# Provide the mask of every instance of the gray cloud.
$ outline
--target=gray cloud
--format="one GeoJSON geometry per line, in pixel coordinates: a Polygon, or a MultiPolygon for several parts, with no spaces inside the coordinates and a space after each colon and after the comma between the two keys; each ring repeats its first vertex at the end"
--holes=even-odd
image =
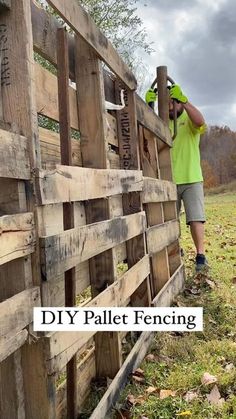
{"type": "Polygon", "coordinates": [[[156,53],[152,55],[149,64],[154,75],[155,66],[166,64],[170,75],[178,82],[194,104],[201,107],[210,123],[221,125],[227,124],[236,130],[236,113],[232,111],[234,103],[236,105],[236,86],[234,82],[236,63],[236,0],[220,0],[213,2],[213,0],[178,1],[172,0],[149,1],[150,10],[142,8],[140,9],[146,28],[150,23],[152,30],[149,38],[155,40],[156,53]]]}

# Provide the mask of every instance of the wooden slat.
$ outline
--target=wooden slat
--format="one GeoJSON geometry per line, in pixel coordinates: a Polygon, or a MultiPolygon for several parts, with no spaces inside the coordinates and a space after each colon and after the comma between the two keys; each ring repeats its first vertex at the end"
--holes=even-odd
{"type": "MultiPolygon", "coordinates": [[[[59,134],[50,130],[43,128],[39,128],[40,147],[41,155],[42,165],[47,168],[55,168],[57,164],[61,164],[60,143],[59,134]]],[[[82,166],[81,149],[80,145],[80,141],[72,138],[72,166],[82,166]]]]}
{"type": "Polygon", "coordinates": [[[144,177],[144,182],[142,195],[142,199],[143,203],[161,202],[170,201],[176,201],[177,199],[177,193],[176,186],[173,182],[165,181],[158,179],[144,177]]]}
{"type": "MultiPolygon", "coordinates": [[[[59,122],[59,113],[58,94],[57,77],[44,68],[39,64],[35,62],[34,66],[35,70],[36,97],[37,112],[54,120],[59,122]]],[[[76,91],[73,87],[69,87],[70,116],[71,118],[71,127],[78,130],[79,129],[78,122],[78,117],[76,95],[76,91]]]]}
{"type": "Polygon", "coordinates": [[[96,25],[90,16],[86,12],[77,2],[76,0],[71,0],[69,4],[66,0],[48,0],[49,3],[68,24],[70,27],[88,43],[98,55],[111,69],[130,89],[135,90],[137,86],[136,80],[132,72],[120,57],[118,53],[112,45],[96,25]]]}
{"type": "Polygon", "coordinates": [[[103,198],[114,195],[142,190],[142,171],[111,170],[109,169],[93,169],[65,166],[57,166],[55,171],[48,171],[40,170],[37,176],[38,186],[37,190],[38,192],[37,196],[38,202],[41,205],[64,202],[82,201],[92,199],[103,198]]]}
{"type": "Polygon", "coordinates": [[[127,300],[135,291],[144,280],[150,273],[149,257],[146,255],[138,262],[132,267],[116,281],[105,290],[92,300],[89,302],[88,306],[105,307],[119,306],[123,306],[127,300]]]}
{"type": "Polygon", "coordinates": [[[136,214],[121,217],[84,226],[66,231],[57,235],[45,237],[41,238],[42,269],[46,279],[56,276],[81,262],[101,253],[144,232],[145,226],[145,216],[144,211],[136,214]]]}
{"type": "Polygon", "coordinates": [[[0,177],[12,178],[19,179],[30,179],[31,175],[30,171],[30,167],[28,145],[28,140],[24,137],[20,135],[0,129],[0,177]]]}
{"type": "Polygon", "coordinates": [[[107,129],[106,134],[108,143],[117,147],[118,147],[118,143],[117,124],[117,119],[107,112],[106,115],[107,129]]]}
{"type": "MultiPolygon", "coordinates": [[[[65,28],[59,28],[57,31],[57,54],[58,70],[57,74],[58,78],[59,123],[60,133],[60,139],[61,161],[62,164],[71,166],[72,162],[72,147],[71,140],[70,117],[69,88],[69,65],[68,42],[67,32],[65,28]]],[[[77,410],[77,357],[75,355],[66,366],[67,378],[67,384],[66,388],[67,394],[67,417],[75,417],[77,410]]],[[[65,305],[70,307],[76,304],[76,275],[75,267],[74,267],[65,272],[65,305]]],[[[74,214],[74,205],[67,202],[63,204],[63,226],[66,231],[75,227],[74,214]]]]}
{"type": "MultiPolygon", "coordinates": [[[[77,399],[78,397],[77,411],[80,411],[85,401],[91,390],[91,381],[95,378],[96,374],[96,367],[95,360],[94,347],[85,357],[82,362],[78,365],[77,372],[77,386],[78,390],[77,399]]],[[[57,389],[57,398],[56,402],[57,406],[57,419],[64,419],[66,414],[66,381],[57,389]]]]}
{"type": "MultiPolygon", "coordinates": [[[[149,259],[148,254],[130,269],[120,278],[87,304],[90,307],[102,307],[123,306],[127,300],[143,282],[150,272],[149,259]]],[[[47,341],[50,341],[50,358],[48,361],[51,374],[52,373],[61,370],[75,353],[97,332],[71,332],[66,334],[63,332],[56,332],[51,334],[47,335],[47,341]]]]}
{"type": "Polygon", "coordinates": [[[182,263],[181,265],[171,277],[169,280],[160,291],[157,296],[153,299],[152,304],[153,306],[162,307],[169,307],[174,299],[182,290],[184,286],[184,267],[182,263]]]}
{"type": "Polygon", "coordinates": [[[172,140],[170,131],[168,127],[148,105],[136,94],[137,119],[139,123],[149,130],[163,142],[169,146],[171,147],[172,145],[172,140]]]}
{"type": "Polygon", "coordinates": [[[2,338],[0,338],[0,363],[7,358],[16,351],[22,346],[23,346],[26,341],[28,337],[28,331],[24,329],[16,333],[15,331],[7,336],[7,339],[6,337],[2,338]]]}
{"type": "Polygon", "coordinates": [[[26,213],[24,214],[20,214],[5,216],[0,217],[0,265],[10,261],[27,255],[33,253],[35,246],[34,222],[32,213],[26,213]]]}
{"type": "Polygon", "coordinates": [[[179,223],[177,220],[173,220],[156,226],[150,227],[147,231],[147,241],[148,251],[150,255],[159,252],[176,240],[179,238],[179,223]]]}
{"type": "Polygon", "coordinates": [[[106,392],[100,401],[90,417],[90,419],[105,418],[109,410],[114,406],[120,395],[122,389],[125,385],[128,377],[139,365],[145,356],[147,352],[153,338],[153,334],[150,332],[143,332],[139,339],[135,344],[130,353],[127,357],[118,373],[117,374],[106,392]]]}
{"type": "Polygon", "coordinates": [[[38,287],[34,287],[26,290],[6,300],[0,304],[0,338],[5,337],[7,340],[7,334],[13,332],[17,333],[31,323],[33,319],[33,306],[37,307],[40,306],[40,291],[38,287]]]}

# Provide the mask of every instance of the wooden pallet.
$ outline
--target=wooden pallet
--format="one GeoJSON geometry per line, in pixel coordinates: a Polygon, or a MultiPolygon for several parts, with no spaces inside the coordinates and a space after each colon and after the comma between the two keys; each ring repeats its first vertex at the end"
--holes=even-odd
{"type": "Polygon", "coordinates": [[[0,417],[35,419],[75,418],[82,407],[94,377],[111,377],[113,381],[91,417],[104,417],[115,401],[127,377],[144,356],[152,337],[152,333],[143,333],[126,359],[122,359],[122,333],[56,332],[36,335],[32,329],[33,306],[75,306],[79,295],[89,288],[91,296],[85,305],[106,307],[127,306],[168,306],[183,286],[184,275],[179,246],[179,223],[176,212],[176,187],[172,181],[170,156],[171,136],[167,124],[150,109],[135,92],[137,80],[113,47],[75,0],[49,0],[50,4],[74,32],[74,36],[67,33],[56,19],[32,2],[21,0],[11,1],[0,1],[0,20],[2,68],[0,143],[0,395],[0,417]],[[108,113],[105,108],[105,99],[118,103],[121,89],[125,91],[125,109],[108,113]],[[38,114],[59,123],[59,133],[38,126],[38,114]],[[56,68],[54,75],[34,60],[34,50],[56,68]],[[119,276],[117,268],[118,263],[127,263],[127,271],[119,276]],[[103,63],[107,64],[113,75],[104,72],[103,63]],[[58,386],[58,376],[65,374],[65,380],[58,386]],[[72,138],[72,128],[79,135],[80,139],[72,138]],[[16,37],[16,32],[23,35],[16,37]]]}

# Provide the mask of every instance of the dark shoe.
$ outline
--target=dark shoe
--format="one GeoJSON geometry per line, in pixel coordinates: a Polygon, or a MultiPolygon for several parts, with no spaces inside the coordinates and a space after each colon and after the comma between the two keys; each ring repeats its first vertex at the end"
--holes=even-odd
{"type": "Polygon", "coordinates": [[[210,267],[209,266],[206,258],[205,255],[201,254],[197,254],[195,261],[195,268],[196,272],[208,272],[210,267]]]}

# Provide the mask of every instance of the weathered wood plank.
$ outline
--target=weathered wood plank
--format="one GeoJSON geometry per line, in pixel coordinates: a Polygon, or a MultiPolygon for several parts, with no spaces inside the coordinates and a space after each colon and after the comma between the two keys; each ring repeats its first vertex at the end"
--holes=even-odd
{"type": "Polygon", "coordinates": [[[142,190],[142,171],[111,170],[109,169],[93,169],[65,166],[60,166],[58,165],[54,171],[48,171],[40,170],[37,174],[37,195],[38,203],[41,205],[64,202],[82,201],[91,199],[104,198],[114,195],[142,190]]]}
{"type": "Polygon", "coordinates": [[[144,280],[150,273],[149,256],[147,255],[134,265],[116,281],[107,288],[96,297],[88,303],[89,306],[104,307],[123,306],[127,300],[135,291],[144,280]]]}
{"type": "Polygon", "coordinates": [[[31,323],[33,319],[33,307],[40,306],[40,292],[39,287],[35,287],[26,290],[6,300],[0,304],[0,338],[5,337],[7,340],[7,334],[14,331],[16,333],[31,323]]]}
{"type": "Polygon", "coordinates": [[[144,232],[145,228],[145,216],[144,211],[136,214],[121,217],[88,225],[75,228],[53,236],[47,236],[40,239],[41,245],[42,267],[43,273],[47,279],[58,275],[76,265],[115,246],[144,232]]]}
{"type": "MultiPolygon", "coordinates": [[[[42,165],[47,168],[55,168],[56,164],[60,164],[61,162],[60,145],[60,141],[59,134],[50,130],[43,128],[39,128],[40,147],[41,155],[42,165]]],[[[71,139],[72,145],[72,162],[73,166],[82,166],[81,150],[80,141],[75,139],[71,139]]]]}
{"type": "Polygon", "coordinates": [[[172,145],[172,140],[170,131],[168,127],[148,105],[136,94],[136,98],[137,118],[139,123],[149,130],[163,142],[169,146],[171,147],[172,145]]]}
{"type": "Polygon", "coordinates": [[[152,306],[163,307],[169,307],[176,296],[182,291],[184,284],[184,267],[182,263],[173,275],[160,291],[157,296],[153,299],[152,304],[152,306]]]}
{"type": "MultiPolygon", "coordinates": [[[[59,115],[58,92],[57,77],[44,68],[39,64],[35,62],[34,66],[35,72],[36,96],[36,100],[37,112],[54,120],[59,122],[59,115]]],[[[70,107],[71,127],[78,130],[79,129],[78,122],[78,116],[76,95],[76,91],[73,87],[69,87],[69,99],[70,107]]]]}
{"type": "Polygon", "coordinates": [[[98,55],[130,89],[135,90],[137,85],[136,79],[131,71],[121,58],[116,50],[96,25],[92,19],[88,14],[75,0],[71,0],[69,5],[66,0],[49,0],[48,2],[78,35],[80,35],[93,49],[98,55]]]}
{"type": "Polygon", "coordinates": [[[179,237],[180,231],[179,227],[179,223],[177,220],[173,220],[156,226],[150,227],[147,231],[147,240],[148,252],[151,256],[152,255],[162,250],[173,242],[177,240],[179,237]]]}
{"type": "Polygon", "coordinates": [[[181,264],[182,263],[181,256],[180,245],[178,239],[177,241],[168,246],[167,251],[168,251],[168,255],[170,272],[171,276],[173,275],[173,274],[178,268],[181,264]]]}
{"type": "Polygon", "coordinates": [[[105,418],[107,413],[116,402],[120,396],[120,392],[125,385],[128,377],[138,366],[141,362],[145,356],[147,352],[153,338],[153,334],[150,332],[143,332],[124,362],[121,368],[117,374],[106,392],[100,401],[90,417],[90,419],[105,418]]]}
{"type": "Polygon", "coordinates": [[[0,177],[12,178],[19,179],[30,179],[31,175],[30,170],[30,166],[28,144],[28,140],[24,137],[20,135],[0,129],[0,177]]]}
{"type": "MultiPolygon", "coordinates": [[[[68,42],[67,32],[65,28],[59,28],[57,31],[57,54],[58,70],[57,74],[58,80],[59,121],[60,135],[61,164],[71,166],[72,162],[72,147],[71,140],[70,117],[69,88],[69,65],[68,42]]],[[[67,394],[67,417],[77,417],[77,358],[76,353],[66,366],[67,378],[67,384],[66,388],[67,394]]],[[[70,307],[76,304],[76,275],[75,267],[74,267],[64,273],[65,281],[65,305],[70,307]]],[[[75,227],[74,216],[74,204],[66,202],[67,203],[63,203],[63,224],[65,231],[75,227]]]]}
{"type": "Polygon", "coordinates": [[[27,255],[33,253],[35,247],[35,243],[34,222],[32,213],[27,213],[23,214],[19,214],[0,217],[0,265],[10,261],[27,255]]]}
{"type": "Polygon", "coordinates": [[[23,346],[26,341],[28,337],[28,331],[25,329],[22,330],[18,332],[9,333],[7,337],[0,338],[0,363],[10,356],[12,354],[22,346],[23,346]]]}
{"type": "MultiPolygon", "coordinates": [[[[77,372],[77,384],[78,392],[77,396],[78,402],[77,407],[78,411],[80,411],[84,402],[85,402],[86,398],[89,394],[91,390],[91,381],[95,378],[96,374],[96,365],[95,360],[94,347],[85,357],[82,362],[78,365],[77,372]]],[[[57,398],[56,402],[57,408],[57,419],[64,419],[66,414],[66,383],[63,383],[57,390],[57,398]]]]}
{"type": "Polygon", "coordinates": [[[176,185],[172,182],[162,180],[158,179],[144,177],[144,182],[143,186],[142,199],[143,203],[161,202],[170,201],[176,201],[177,199],[177,192],[176,185]]]}
{"type": "MultiPolygon", "coordinates": [[[[126,272],[126,273],[87,304],[90,307],[102,307],[123,306],[127,300],[143,282],[150,272],[149,257],[147,255],[126,272]]],[[[50,358],[48,361],[50,373],[58,372],[63,368],[70,359],[96,332],[57,332],[50,334],[48,334],[46,339],[49,343],[50,347],[50,358]]]]}

